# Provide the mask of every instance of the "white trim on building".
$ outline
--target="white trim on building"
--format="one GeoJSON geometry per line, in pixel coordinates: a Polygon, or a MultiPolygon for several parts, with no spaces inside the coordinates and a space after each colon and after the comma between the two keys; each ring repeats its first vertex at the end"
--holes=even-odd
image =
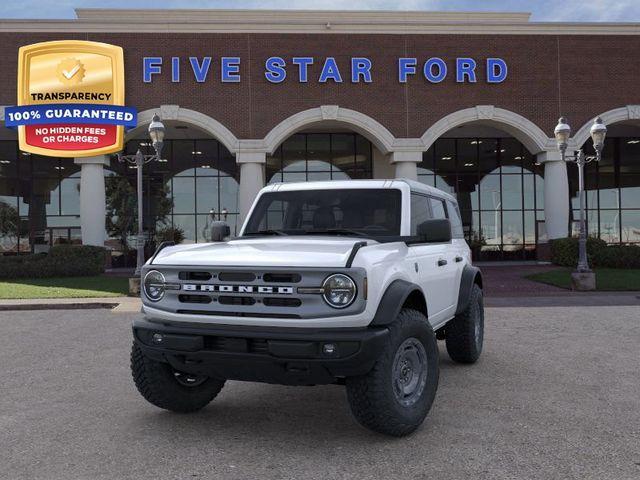
{"type": "Polygon", "coordinates": [[[529,22],[530,13],[389,11],[278,10],[174,9],[170,10],[98,9],[75,9],[77,19],[38,20],[0,19],[0,32],[63,32],[158,33],[225,33],[234,32],[253,33],[396,34],[453,34],[460,35],[479,34],[502,35],[640,35],[640,24],[598,22],[586,23],[556,22],[529,22]]]}

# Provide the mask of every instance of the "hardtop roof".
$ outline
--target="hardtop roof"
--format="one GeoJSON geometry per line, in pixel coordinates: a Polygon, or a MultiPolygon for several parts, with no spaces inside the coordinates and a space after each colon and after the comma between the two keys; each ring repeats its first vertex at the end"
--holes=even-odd
{"type": "Polygon", "coordinates": [[[417,181],[403,178],[397,179],[380,179],[358,180],[337,180],[306,182],[274,183],[269,185],[264,188],[263,192],[310,190],[334,189],[365,188],[402,189],[403,186],[408,186],[411,192],[422,193],[442,198],[457,203],[456,197],[444,191],[417,181]]]}

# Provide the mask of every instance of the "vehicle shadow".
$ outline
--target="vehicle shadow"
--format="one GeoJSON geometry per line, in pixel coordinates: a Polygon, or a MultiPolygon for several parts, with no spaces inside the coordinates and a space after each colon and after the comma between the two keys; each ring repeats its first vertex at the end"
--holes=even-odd
{"type": "MultiPolygon", "coordinates": [[[[329,439],[333,444],[357,440],[366,444],[375,444],[401,440],[372,432],[360,426],[351,415],[345,387],[338,385],[327,385],[303,387],[294,387],[229,381],[217,398],[201,411],[193,414],[180,414],[159,410],[145,403],[136,413],[131,420],[148,433],[161,436],[172,435],[176,440],[197,438],[201,441],[212,441],[250,436],[253,442],[270,442],[276,438],[284,444],[312,448],[319,443],[326,443],[329,439]]],[[[476,374],[481,362],[473,366],[464,366],[453,363],[441,347],[440,356],[440,388],[433,406],[424,424],[415,434],[426,438],[431,435],[430,425],[434,419],[446,414],[447,397],[456,393],[451,385],[464,384],[464,377],[476,374]]]]}

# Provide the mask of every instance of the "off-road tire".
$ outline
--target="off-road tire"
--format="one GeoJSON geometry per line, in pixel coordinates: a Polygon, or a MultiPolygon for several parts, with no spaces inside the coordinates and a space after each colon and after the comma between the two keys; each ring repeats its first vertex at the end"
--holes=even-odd
{"type": "Polygon", "coordinates": [[[352,413],[358,422],[365,427],[377,432],[398,437],[410,434],[422,424],[433,403],[437,389],[439,376],[438,351],[435,335],[425,315],[413,309],[402,309],[397,318],[389,326],[389,337],[381,354],[371,371],[364,375],[345,379],[347,394],[352,413]],[[409,406],[402,405],[394,392],[394,361],[401,346],[416,339],[424,348],[426,355],[426,382],[421,393],[416,396],[415,403],[409,406]]]}
{"type": "Polygon", "coordinates": [[[224,386],[224,380],[208,378],[196,386],[186,386],[179,383],[175,377],[175,372],[169,364],[153,360],[145,356],[139,347],[134,341],[131,354],[131,369],[134,382],[141,395],[150,403],[160,408],[176,412],[185,413],[195,412],[203,408],[213,400],[224,386]]]}
{"type": "Polygon", "coordinates": [[[468,364],[475,363],[478,359],[482,351],[484,332],[484,318],[483,295],[482,289],[476,284],[474,284],[471,291],[469,303],[465,310],[459,314],[445,326],[445,333],[446,349],[451,359],[456,362],[468,364]]]}

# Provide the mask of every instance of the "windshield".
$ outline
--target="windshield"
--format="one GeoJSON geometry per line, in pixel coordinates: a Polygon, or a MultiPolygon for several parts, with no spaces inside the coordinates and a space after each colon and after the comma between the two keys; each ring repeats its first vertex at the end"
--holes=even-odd
{"type": "Polygon", "coordinates": [[[360,236],[372,238],[400,235],[401,207],[401,192],[397,189],[327,189],[321,190],[270,192],[262,195],[245,228],[244,235],[339,235],[360,236]]]}

